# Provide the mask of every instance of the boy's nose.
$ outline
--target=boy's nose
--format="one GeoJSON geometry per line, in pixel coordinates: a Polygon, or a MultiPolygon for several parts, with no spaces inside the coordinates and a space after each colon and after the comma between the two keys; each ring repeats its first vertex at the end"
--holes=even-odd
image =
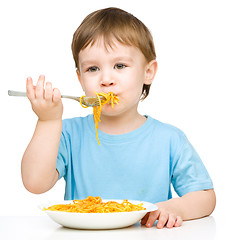
{"type": "Polygon", "coordinates": [[[115,82],[112,78],[108,77],[103,77],[100,83],[101,83],[101,86],[106,87],[115,85],[115,82]]]}

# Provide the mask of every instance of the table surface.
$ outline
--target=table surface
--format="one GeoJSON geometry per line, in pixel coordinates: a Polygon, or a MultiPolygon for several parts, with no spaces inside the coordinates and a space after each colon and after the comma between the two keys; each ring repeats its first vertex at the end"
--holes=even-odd
{"type": "Polygon", "coordinates": [[[64,239],[68,240],[73,239],[86,240],[91,239],[106,240],[115,239],[113,240],[125,239],[134,240],[149,239],[153,240],[158,239],[163,240],[178,239],[187,240],[200,239],[208,240],[217,239],[224,239],[224,236],[219,236],[216,230],[216,223],[215,218],[211,216],[196,220],[189,221],[185,221],[181,227],[169,229],[166,228],[158,229],[154,226],[151,228],[147,228],[139,223],[126,228],[110,230],[82,230],[65,228],[51,220],[47,215],[42,216],[0,216],[0,238],[5,240],[12,239],[20,240],[21,239],[25,240],[28,239],[37,240],[43,239],[47,240],[52,239],[56,240],[60,239],[64,239]]]}

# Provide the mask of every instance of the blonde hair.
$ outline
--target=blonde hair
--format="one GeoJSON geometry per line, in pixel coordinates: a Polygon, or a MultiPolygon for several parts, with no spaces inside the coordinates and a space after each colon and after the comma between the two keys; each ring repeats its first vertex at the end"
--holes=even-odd
{"type": "MultiPolygon", "coordinates": [[[[125,11],[118,8],[107,8],[98,10],[88,15],[83,21],[74,33],[72,43],[72,49],[73,57],[75,61],[75,65],[79,72],[79,52],[84,49],[90,44],[93,45],[99,37],[103,37],[104,41],[105,47],[109,46],[112,47],[113,41],[115,39],[119,42],[126,45],[138,47],[137,48],[141,51],[145,57],[147,62],[156,59],[155,49],[152,36],[150,32],[146,26],[138,19],[131,14],[125,11]]],[[[143,84],[142,99],[144,99],[149,95],[150,85],[143,84]]]]}

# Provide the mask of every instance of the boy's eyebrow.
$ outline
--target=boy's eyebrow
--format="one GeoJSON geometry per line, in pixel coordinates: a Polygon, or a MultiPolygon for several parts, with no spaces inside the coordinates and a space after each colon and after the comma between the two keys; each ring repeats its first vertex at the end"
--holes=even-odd
{"type": "Polygon", "coordinates": [[[88,65],[91,65],[96,63],[96,60],[86,60],[88,61],[84,61],[80,63],[81,67],[88,65]]]}
{"type": "Polygon", "coordinates": [[[134,59],[132,57],[128,56],[119,56],[115,58],[112,60],[117,61],[125,61],[134,62],[134,59]]]}
{"type": "MultiPolygon", "coordinates": [[[[113,58],[110,60],[114,62],[121,61],[125,61],[134,62],[134,59],[132,57],[128,56],[119,56],[117,57],[113,58]]],[[[97,63],[98,61],[98,59],[92,59],[94,60],[89,60],[83,61],[80,63],[81,67],[92,65],[97,63]]]]}
{"type": "Polygon", "coordinates": [[[82,69],[84,67],[91,64],[87,61],[82,61],[84,62],[80,62],[79,64],[82,69]]]}

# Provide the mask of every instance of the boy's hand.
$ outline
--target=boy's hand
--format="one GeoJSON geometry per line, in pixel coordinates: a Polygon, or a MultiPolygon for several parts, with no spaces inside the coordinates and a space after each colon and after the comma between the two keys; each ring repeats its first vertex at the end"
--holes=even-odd
{"type": "Polygon", "coordinates": [[[158,206],[158,210],[148,213],[142,218],[141,223],[142,225],[146,225],[146,227],[152,227],[155,221],[158,220],[157,227],[157,228],[161,229],[165,226],[168,228],[177,227],[181,226],[183,221],[181,217],[176,215],[176,214],[171,212],[163,206],[163,203],[157,203],[159,204],[155,204],[158,206]]]}
{"type": "Polygon", "coordinates": [[[41,75],[39,78],[36,86],[33,85],[33,80],[29,77],[27,78],[26,87],[27,92],[27,96],[31,103],[32,107],[33,110],[41,121],[52,120],[58,120],[62,118],[63,108],[62,102],[61,99],[61,94],[59,90],[55,88],[56,89],[52,89],[52,85],[49,81],[45,84],[45,76],[41,75]],[[44,90],[44,85],[45,85],[45,89],[44,90]]]}

